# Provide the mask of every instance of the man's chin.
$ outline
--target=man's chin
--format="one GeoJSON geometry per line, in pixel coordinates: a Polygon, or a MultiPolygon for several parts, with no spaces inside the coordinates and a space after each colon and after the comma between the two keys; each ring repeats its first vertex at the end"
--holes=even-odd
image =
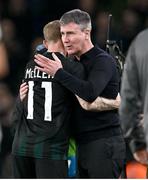
{"type": "Polygon", "coordinates": [[[74,51],[70,50],[67,51],[68,55],[75,55],[74,51]]]}

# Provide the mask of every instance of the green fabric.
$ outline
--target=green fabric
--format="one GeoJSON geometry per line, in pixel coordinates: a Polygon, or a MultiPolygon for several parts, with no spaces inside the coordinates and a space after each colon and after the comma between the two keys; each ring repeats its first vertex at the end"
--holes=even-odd
{"type": "Polygon", "coordinates": [[[68,157],[75,156],[76,152],[76,144],[74,139],[70,139],[69,145],[68,156],[68,157]]]}

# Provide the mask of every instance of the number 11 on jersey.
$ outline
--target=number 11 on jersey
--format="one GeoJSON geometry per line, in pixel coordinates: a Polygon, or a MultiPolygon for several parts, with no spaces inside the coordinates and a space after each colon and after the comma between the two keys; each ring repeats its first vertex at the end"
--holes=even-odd
{"type": "MultiPolygon", "coordinates": [[[[45,95],[44,110],[44,120],[47,121],[51,121],[52,119],[51,113],[52,99],[52,89],[51,82],[42,82],[41,87],[42,88],[46,89],[45,90],[45,95]]],[[[28,95],[28,112],[27,119],[33,119],[34,106],[32,105],[34,105],[33,96],[34,98],[34,93],[33,86],[34,88],[34,83],[33,81],[29,81],[28,84],[29,88],[28,95]]]]}

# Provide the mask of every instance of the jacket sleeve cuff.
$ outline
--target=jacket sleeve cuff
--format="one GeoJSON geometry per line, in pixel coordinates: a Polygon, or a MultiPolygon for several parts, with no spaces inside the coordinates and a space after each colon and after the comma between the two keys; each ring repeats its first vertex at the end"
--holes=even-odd
{"type": "Polygon", "coordinates": [[[55,74],[54,78],[57,80],[59,80],[59,81],[64,79],[65,77],[65,70],[62,68],[58,69],[58,70],[55,74]]]}

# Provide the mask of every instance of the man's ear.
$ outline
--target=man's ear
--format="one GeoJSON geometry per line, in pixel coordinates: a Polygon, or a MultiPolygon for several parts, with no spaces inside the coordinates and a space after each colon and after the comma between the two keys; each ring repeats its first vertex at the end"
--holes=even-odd
{"type": "Polygon", "coordinates": [[[86,39],[89,39],[90,37],[90,30],[86,29],[85,30],[86,39]]]}
{"type": "Polygon", "coordinates": [[[48,48],[48,44],[46,40],[43,40],[43,45],[44,45],[47,50],[48,48]]]}

